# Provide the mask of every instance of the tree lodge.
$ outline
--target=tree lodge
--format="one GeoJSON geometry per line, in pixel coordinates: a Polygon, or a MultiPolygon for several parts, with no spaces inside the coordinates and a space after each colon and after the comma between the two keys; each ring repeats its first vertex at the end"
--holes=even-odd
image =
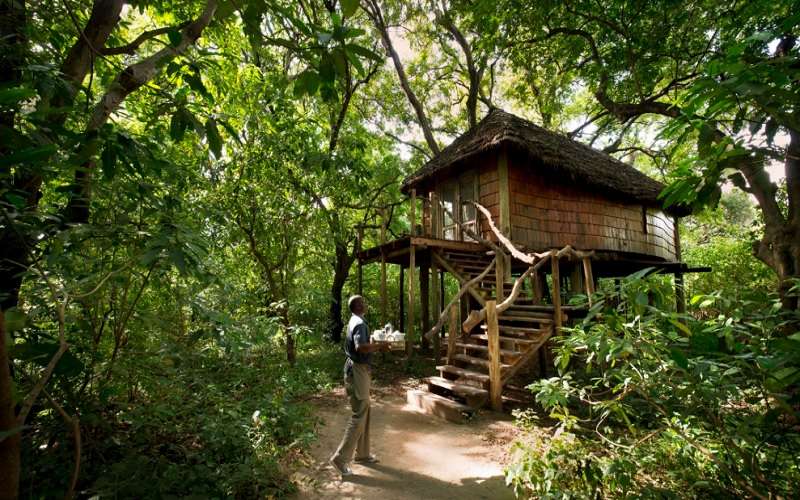
{"type": "Polygon", "coordinates": [[[409,391],[409,401],[454,421],[487,403],[499,410],[504,385],[525,366],[537,362],[543,376],[547,361],[544,347],[565,321],[584,315],[587,306],[566,306],[572,296],[587,295],[589,306],[599,278],[620,277],[648,267],[675,275],[677,308],[683,310],[682,274],[691,270],[681,262],[677,218],[688,213],[680,208],[663,209],[658,197],[663,185],[613,157],[497,109],[402,182],[402,191],[410,196],[411,234],[359,252],[359,265],[381,262],[381,320],[386,318],[386,264],[401,265],[400,290],[407,288],[407,322],[403,325],[404,304],[401,291],[400,329],[406,328],[408,353],[418,336],[414,333],[416,300],[414,283],[419,275],[422,328],[432,342],[438,359],[441,326],[449,317],[446,362],[437,367],[441,375],[427,379],[430,392],[409,391]],[[460,291],[445,304],[444,285],[435,286],[431,295],[430,272],[442,282],[446,272],[460,283],[460,291]],[[437,324],[431,328],[431,297],[437,324]],[[418,199],[423,203],[421,213],[417,212],[418,199]]]}

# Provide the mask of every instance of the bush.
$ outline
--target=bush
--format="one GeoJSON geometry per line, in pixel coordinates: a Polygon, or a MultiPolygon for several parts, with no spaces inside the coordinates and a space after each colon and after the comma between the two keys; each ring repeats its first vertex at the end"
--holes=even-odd
{"type": "Polygon", "coordinates": [[[559,376],[531,384],[538,403],[549,412],[549,422],[532,411],[517,414],[523,426],[544,425],[550,431],[546,436],[531,434],[526,442],[517,444],[517,461],[507,469],[507,480],[518,494],[533,494],[546,498],[623,497],[790,497],[800,482],[798,410],[798,381],[800,377],[800,334],[791,329],[798,317],[780,310],[780,302],[773,298],[770,303],[727,301],[718,294],[694,297],[691,302],[699,311],[714,310],[715,315],[681,316],[650,304],[668,302],[658,277],[644,279],[641,272],[623,281],[623,301],[612,308],[602,296],[582,325],[565,330],[566,335],[557,339],[556,358],[559,376]]]}
{"type": "MultiPolygon", "coordinates": [[[[201,349],[166,341],[160,348],[124,358],[114,369],[122,383],[110,383],[100,391],[97,400],[85,401],[80,411],[84,448],[81,488],[84,495],[117,498],[187,497],[210,498],[249,498],[280,497],[293,491],[286,467],[296,453],[313,439],[313,416],[308,405],[302,402],[304,396],[322,391],[338,381],[340,354],[338,349],[323,346],[303,352],[295,368],[282,361],[282,352],[253,352],[226,349],[210,341],[201,349]],[[136,376],[133,385],[127,386],[126,373],[136,376]]],[[[55,414],[52,420],[42,420],[24,461],[32,465],[23,481],[23,496],[62,496],[65,486],[56,478],[72,460],[70,442],[55,447],[47,445],[48,436],[63,436],[63,424],[55,414]]]]}

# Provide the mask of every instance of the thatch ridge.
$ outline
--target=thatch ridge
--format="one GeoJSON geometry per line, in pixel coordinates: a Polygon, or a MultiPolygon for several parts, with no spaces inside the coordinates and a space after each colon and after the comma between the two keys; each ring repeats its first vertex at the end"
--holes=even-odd
{"type": "MultiPolygon", "coordinates": [[[[505,143],[539,161],[554,171],[550,174],[566,175],[568,182],[578,182],[597,187],[622,198],[650,205],[662,206],[658,196],[665,185],[640,172],[633,167],[593,148],[573,140],[561,134],[547,130],[519,117],[499,109],[493,109],[473,128],[459,137],[418,170],[404,179],[401,189],[405,192],[434,174],[457,164],[475,155],[495,149],[505,143]]],[[[667,211],[681,216],[685,211],[673,208],[667,211]]]]}

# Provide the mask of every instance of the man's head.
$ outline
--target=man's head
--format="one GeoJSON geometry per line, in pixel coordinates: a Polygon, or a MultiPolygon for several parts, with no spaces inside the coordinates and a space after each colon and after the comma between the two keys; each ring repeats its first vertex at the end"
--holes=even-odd
{"type": "Polygon", "coordinates": [[[363,315],[366,311],[366,304],[363,297],[359,295],[354,295],[349,298],[348,302],[348,306],[350,310],[353,314],[359,315],[363,315]]]}

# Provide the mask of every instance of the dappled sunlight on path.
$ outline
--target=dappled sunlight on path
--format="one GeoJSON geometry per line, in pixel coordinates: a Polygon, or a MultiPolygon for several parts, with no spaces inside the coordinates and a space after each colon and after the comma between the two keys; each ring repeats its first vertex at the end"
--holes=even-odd
{"type": "Polygon", "coordinates": [[[345,397],[341,391],[315,402],[322,422],[318,429],[319,439],[311,449],[312,460],[305,469],[296,474],[295,479],[300,484],[300,491],[294,498],[405,499],[423,498],[427,500],[444,499],[513,499],[513,494],[505,485],[501,467],[516,431],[506,415],[488,414],[467,425],[452,424],[438,418],[417,413],[407,406],[402,392],[378,389],[373,395],[372,450],[380,459],[380,463],[368,466],[353,464],[354,476],[343,481],[326,462],[339,443],[348,414],[345,397]]]}

